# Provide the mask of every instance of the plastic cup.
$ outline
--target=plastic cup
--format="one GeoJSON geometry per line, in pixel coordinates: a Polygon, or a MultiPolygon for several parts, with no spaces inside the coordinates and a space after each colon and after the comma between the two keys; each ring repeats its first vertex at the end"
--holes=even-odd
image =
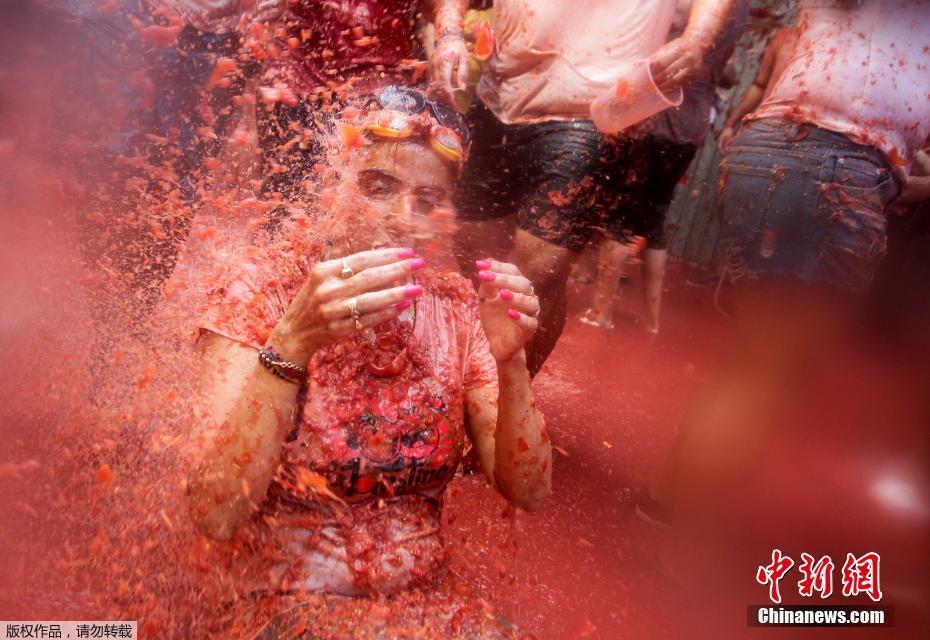
{"type": "Polygon", "coordinates": [[[605,133],[616,133],[648,118],[670,107],[678,107],[683,101],[683,91],[679,88],[674,96],[665,95],[656,85],[652,75],[648,59],[642,59],[631,63],[621,70],[617,83],[607,94],[592,101],[590,110],[592,119],[599,130],[605,133]]]}

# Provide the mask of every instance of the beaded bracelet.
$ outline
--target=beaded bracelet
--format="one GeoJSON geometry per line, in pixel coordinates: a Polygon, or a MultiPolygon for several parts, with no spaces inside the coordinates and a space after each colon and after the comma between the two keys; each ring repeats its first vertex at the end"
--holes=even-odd
{"type": "Polygon", "coordinates": [[[276,376],[291,383],[300,385],[308,380],[308,373],[307,369],[293,363],[287,361],[281,360],[280,355],[275,351],[273,347],[265,347],[259,350],[258,358],[263,367],[269,370],[276,376]]]}

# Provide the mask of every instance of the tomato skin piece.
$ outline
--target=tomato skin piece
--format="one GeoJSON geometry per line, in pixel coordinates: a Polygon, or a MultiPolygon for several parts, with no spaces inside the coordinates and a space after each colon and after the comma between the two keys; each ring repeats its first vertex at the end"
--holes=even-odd
{"type": "Polygon", "coordinates": [[[477,59],[481,61],[485,61],[489,59],[493,53],[494,47],[494,39],[489,21],[484,21],[476,30],[476,38],[474,48],[474,54],[477,59]]]}
{"type": "Polygon", "coordinates": [[[173,46],[176,42],[178,37],[183,29],[182,25],[170,26],[151,25],[138,29],[138,33],[141,38],[147,42],[161,48],[167,48],[173,46]]]}

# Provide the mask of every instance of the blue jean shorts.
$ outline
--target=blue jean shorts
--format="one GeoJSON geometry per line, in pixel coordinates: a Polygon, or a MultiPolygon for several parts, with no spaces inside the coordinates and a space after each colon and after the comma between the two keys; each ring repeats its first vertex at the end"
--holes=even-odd
{"type": "Polygon", "coordinates": [[[860,292],[867,289],[886,250],[886,208],[899,195],[900,186],[884,157],[877,149],[856,143],[841,134],[808,124],[778,119],[764,119],[745,123],[733,140],[720,170],[719,206],[723,219],[723,248],[729,268],[757,276],[778,274],[796,277],[805,282],[825,284],[838,289],[860,292]]]}

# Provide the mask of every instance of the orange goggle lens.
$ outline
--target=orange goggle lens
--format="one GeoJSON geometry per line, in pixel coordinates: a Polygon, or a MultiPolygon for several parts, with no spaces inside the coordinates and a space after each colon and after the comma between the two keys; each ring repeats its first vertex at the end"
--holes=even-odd
{"type": "Polygon", "coordinates": [[[460,136],[453,130],[449,128],[436,125],[430,129],[430,145],[432,149],[442,157],[454,162],[463,162],[465,155],[465,150],[460,136]]]}
{"type": "Polygon", "coordinates": [[[415,123],[409,115],[396,111],[384,110],[376,113],[373,121],[368,123],[365,128],[372,134],[380,138],[397,139],[407,139],[413,136],[415,131],[415,123]]]}
{"type": "MultiPolygon", "coordinates": [[[[365,129],[372,135],[381,139],[396,140],[405,140],[414,136],[418,130],[423,131],[423,122],[415,117],[398,111],[384,110],[374,114],[373,119],[365,125],[365,129]]],[[[429,129],[429,137],[430,147],[443,158],[452,162],[461,163],[465,157],[465,148],[461,137],[457,132],[450,128],[435,124],[429,129]]]]}

